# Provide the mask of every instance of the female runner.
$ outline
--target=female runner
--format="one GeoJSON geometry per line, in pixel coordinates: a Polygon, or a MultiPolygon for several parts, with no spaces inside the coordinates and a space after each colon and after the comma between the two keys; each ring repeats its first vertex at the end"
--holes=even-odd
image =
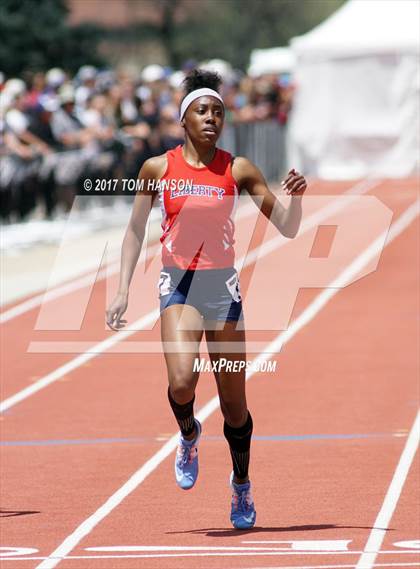
{"type": "MultiPolygon", "coordinates": [[[[261,209],[284,236],[293,238],[297,233],[301,218],[301,198],[306,188],[305,178],[292,169],[282,184],[287,194],[292,194],[290,206],[286,210],[270,191],[260,171],[247,158],[235,157],[215,147],[223,126],[225,109],[218,91],[221,80],[216,73],[194,70],[184,80],[186,93],[180,107],[180,120],[185,132],[185,143],[162,155],[151,158],[144,163],[139,174],[144,190],[137,194],[122,247],[120,280],[118,294],[107,311],[107,324],[116,331],[125,324],[121,319],[127,308],[130,282],[141,250],[147,219],[154,199],[158,194],[163,215],[162,254],[163,267],[159,281],[161,320],[161,334],[168,375],[168,399],[180,429],[180,438],[175,460],[175,473],[177,485],[186,490],[194,487],[198,474],[198,446],[202,429],[199,421],[195,419],[193,407],[199,372],[194,370],[194,362],[199,356],[199,347],[204,331],[212,363],[224,358],[229,362],[246,361],[245,336],[238,276],[234,266],[234,227],[232,216],[238,195],[243,189],[248,192],[261,209]],[[240,350],[225,349],[234,343],[240,350]],[[152,191],[158,182],[159,192],[152,191]]],[[[247,405],[245,389],[245,370],[230,371],[237,368],[226,366],[214,372],[224,420],[224,434],[229,445],[233,468],[230,481],[232,490],[231,521],[236,529],[245,529],[254,527],[256,516],[248,473],[253,422],[247,405]]]]}

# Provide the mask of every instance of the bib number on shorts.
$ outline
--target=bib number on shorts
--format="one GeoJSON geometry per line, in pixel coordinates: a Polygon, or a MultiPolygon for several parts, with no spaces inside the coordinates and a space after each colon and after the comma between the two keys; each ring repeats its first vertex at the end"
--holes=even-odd
{"type": "Polygon", "coordinates": [[[239,287],[239,279],[237,273],[236,273],[226,281],[226,285],[232,297],[232,298],[235,302],[239,302],[242,300],[239,287]]]}
{"type": "Polygon", "coordinates": [[[169,294],[170,290],[171,279],[170,274],[165,272],[161,272],[160,275],[160,279],[158,285],[159,292],[160,296],[164,296],[168,294],[169,294]]]}

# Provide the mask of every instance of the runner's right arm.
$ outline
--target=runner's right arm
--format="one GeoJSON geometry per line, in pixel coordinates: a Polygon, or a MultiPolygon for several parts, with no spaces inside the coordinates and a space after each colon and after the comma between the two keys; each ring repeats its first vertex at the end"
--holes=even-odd
{"type": "Polygon", "coordinates": [[[166,155],[163,155],[151,158],[144,163],[138,175],[138,179],[143,182],[143,190],[137,192],[134,202],[131,217],[127,227],[122,246],[120,274],[118,293],[106,312],[106,320],[109,327],[114,330],[122,328],[125,321],[121,321],[121,317],[127,309],[129,288],[130,284],[140,253],[143,242],[147,220],[151,210],[157,192],[149,189],[149,185],[153,188],[158,180],[164,175],[167,165],[167,160],[166,155]]]}

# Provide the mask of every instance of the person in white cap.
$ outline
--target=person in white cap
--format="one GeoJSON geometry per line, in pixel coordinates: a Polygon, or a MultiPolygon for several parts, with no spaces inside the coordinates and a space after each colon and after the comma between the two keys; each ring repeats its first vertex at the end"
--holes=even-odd
{"type": "Polygon", "coordinates": [[[96,67],[89,65],[83,65],[79,70],[77,74],[77,79],[80,83],[75,92],[75,100],[77,111],[77,113],[81,113],[85,109],[88,98],[92,95],[95,89],[96,79],[98,73],[96,67]]]}
{"type": "Polygon", "coordinates": [[[58,68],[51,68],[46,74],[45,78],[48,89],[49,90],[57,91],[66,80],[66,73],[62,69],[58,68]]]}

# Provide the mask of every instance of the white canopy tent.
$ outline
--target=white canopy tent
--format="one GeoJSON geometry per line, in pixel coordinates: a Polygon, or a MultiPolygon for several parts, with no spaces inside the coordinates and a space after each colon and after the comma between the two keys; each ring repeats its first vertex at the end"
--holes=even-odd
{"type": "Polygon", "coordinates": [[[419,133],[420,129],[419,108],[420,83],[419,72],[419,49],[420,3],[416,0],[350,0],[329,18],[305,35],[292,39],[291,46],[297,58],[295,71],[296,93],[289,131],[289,157],[293,164],[304,173],[328,179],[348,179],[364,177],[401,177],[416,173],[419,168],[419,133]]]}
{"type": "Polygon", "coordinates": [[[250,64],[248,70],[248,74],[252,77],[257,77],[261,75],[267,74],[291,73],[293,71],[295,63],[295,55],[289,47],[274,47],[276,48],[260,49],[256,49],[251,52],[250,59],[250,64]]]}

